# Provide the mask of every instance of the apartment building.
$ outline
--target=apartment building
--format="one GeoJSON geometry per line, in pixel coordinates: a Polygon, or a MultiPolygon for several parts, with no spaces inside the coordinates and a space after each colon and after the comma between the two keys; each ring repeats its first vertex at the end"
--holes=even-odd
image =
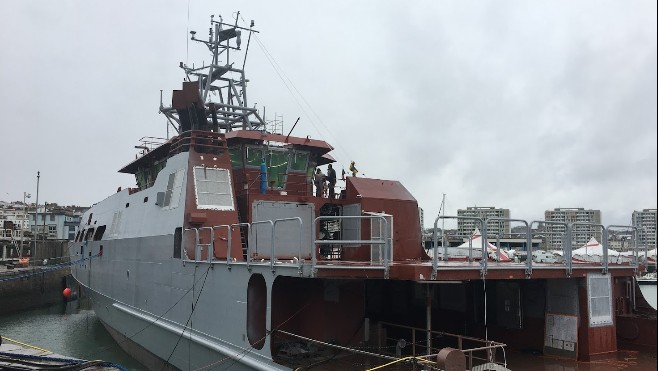
{"type": "MultiPolygon", "coordinates": [[[[553,210],[545,210],[545,221],[552,222],[572,224],[572,247],[577,248],[587,243],[592,236],[600,242],[602,239],[602,230],[600,226],[601,222],[601,211],[597,210],[580,208],[556,208],[553,210]]],[[[560,224],[546,223],[544,227],[544,233],[547,249],[562,249],[565,239],[566,227],[560,224]]]]}
{"type": "Polygon", "coordinates": [[[637,245],[641,247],[646,247],[650,250],[656,248],[657,211],[658,209],[644,209],[641,211],[634,211],[632,215],[632,223],[637,229],[637,239],[638,237],[637,245]]]}
{"type": "MultiPolygon", "coordinates": [[[[468,207],[465,209],[457,209],[457,217],[474,218],[479,218],[484,220],[492,218],[499,218],[510,219],[510,213],[509,209],[505,209],[492,207],[468,207]]],[[[510,222],[507,220],[495,220],[487,223],[488,237],[499,236],[502,238],[510,235],[510,222]]],[[[459,218],[457,222],[458,228],[458,234],[461,236],[470,236],[475,228],[482,228],[478,221],[475,219],[463,219],[459,218]]]]}

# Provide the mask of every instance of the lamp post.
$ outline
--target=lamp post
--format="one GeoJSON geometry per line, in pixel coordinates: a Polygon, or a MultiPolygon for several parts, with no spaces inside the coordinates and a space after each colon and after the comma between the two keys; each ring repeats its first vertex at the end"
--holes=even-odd
{"type": "Polygon", "coordinates": [[[34,243],[33,259],[36,259],[37,246],[37,242],[38,220],[38,207],[39,187],[40,175],[40,171],[38,171],[37,174],[37,190],[36,194],[35,213],[35,232],[33,237],[34,243]]]}
{"type": "Polygon", "coordinates": [[[26,200],[27,198],[31,198],[31,194],[27,193],[28,192],[23,192],[24,194],[24,218],[23,224],[21,227],[21,241],[19,253],[19,257],[22,258],[22,252],[25,241],[25,223],[24,221],[27,220],[28,222],[28,229],[29,227],[29,220],[28,216],[26,200]]]}

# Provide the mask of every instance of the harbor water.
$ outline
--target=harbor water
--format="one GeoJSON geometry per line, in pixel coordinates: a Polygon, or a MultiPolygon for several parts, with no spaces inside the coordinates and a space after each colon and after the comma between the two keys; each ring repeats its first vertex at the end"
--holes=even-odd
{"type": "Polygon", "coordinates": [[[101,360],[120,364],[129,370],[145,370],[142,365],[123,351],[111,337],[84,299],[81,300],[58,304],[42,308],[24,311],[17,313],[0,316],[0,335],[15,340],[59,354],[76,358],[90,360],[101,360]]]}

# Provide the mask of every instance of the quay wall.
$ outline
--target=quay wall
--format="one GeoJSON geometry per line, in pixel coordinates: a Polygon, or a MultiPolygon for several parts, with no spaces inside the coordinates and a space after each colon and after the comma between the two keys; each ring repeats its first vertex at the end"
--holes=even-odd
{"type": "Polygon", "coordinates": [[[70,266],[62,267],[44,267],[20,269],[8,270],[0,270],[0,315],[43,306],[60,302],[64,300],[62,293],[66,283],[66,276],[70,274],[70,266]]]}
{"type": "Polygon", "coordinates": [[[52,240],[48,241],[37,241],[37,258],[30,258],[30,266],[26,268],[15,267],[9,268],[17,261],[13,259],[0,262],[0,315],[62,302],[63,298],[62,291],[66,286],[66,276],[71,274],[71,270],[68,264],[67,247],[68,241],[52,240]],[[44,258],[47,260],[44,266],[44,258]]]}

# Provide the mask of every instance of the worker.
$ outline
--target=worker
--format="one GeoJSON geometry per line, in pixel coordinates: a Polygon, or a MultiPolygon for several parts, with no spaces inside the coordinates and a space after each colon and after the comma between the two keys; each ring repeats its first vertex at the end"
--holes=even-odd
{"type": "Polygon", "coordinates": [[[351,163],[349,169],[352,173],[352,176],[355,177],[358,172],[358,171],[355,166],[355,161],[351,161],[351,163]]]}
{"type": "Polygon", "coordinates": [[[334,199],[335,197],[335,190],[334,190],[336,182],[336,173],[331,164],[329,164],[328,167],[327,177],[326,177],[329,184],[329,199],[334,199]]]}

